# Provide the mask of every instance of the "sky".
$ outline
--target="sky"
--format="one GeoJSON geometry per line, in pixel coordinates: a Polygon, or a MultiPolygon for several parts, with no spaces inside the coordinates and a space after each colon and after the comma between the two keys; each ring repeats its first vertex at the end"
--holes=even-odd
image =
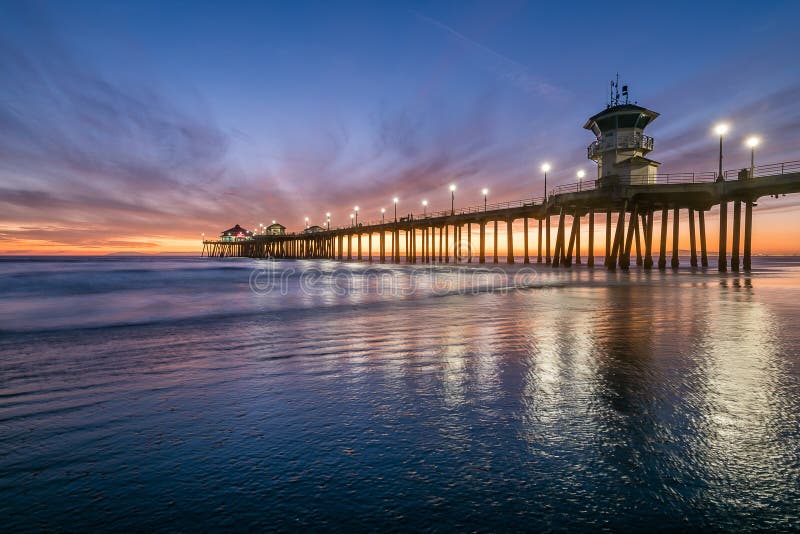
{"type": "MultiPolygon", "coordinates": [[[[652,158],[662,163],[661,172],[714,171],[719,147],[711,127],[721,120],[732,125],[725,142],[725,169],[744,168],[750,161],[743,140],[753,133],[764,139],[756,154],[756,164],[800,160],[800,67],[796,52],[800,3],[794,2],[427,2],[25,2],[0,0],[0,254],[100,254],[123,251],[156,252],[199,251],[201,235],[211,236],[238,223],[247,228],[277,220],[292,230],[303,229],[305,217],[320,225],[331,211],[333,225],[346,224],[354,205],[360,206],[360,221],[375,220],[397,195],[400,213],[419,212],[424,198],[434,210],[449,207],[451,182],[457,184],[456,205],[481,204],[481,189],[488,186],[490,202],[541,196],[544,183],[539,167],[545,160],[553,165],[547,187],[574,182],[577,170],[595,171],[585,152],[594,135],[581,128],[587,118],[606,107],[609,81],[618,74],[636,102],[662,114],[647,130],[656,139],[652,158]]],[[[755,211],[754,253],[795,253],[800,252],[800,198],[762,199],[755,211]]]]}

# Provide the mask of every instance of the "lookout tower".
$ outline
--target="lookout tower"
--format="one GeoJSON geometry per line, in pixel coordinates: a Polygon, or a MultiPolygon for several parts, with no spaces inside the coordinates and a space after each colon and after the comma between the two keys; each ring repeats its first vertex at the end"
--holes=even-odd
{"type": "Polygon", "coordinates": [[[588,147],[588,158],[597,163],[598,168],[597,173],[598,185],[630,184],[639,185],[655,183],[657,169],[661,164],[646,157],[653,149],[654,143],[653,138],[644,134],[644,128],[653,120],[658,117],[658,113],[629,102],[628,85],[622,86],[622,101],[620,98],[618,76],[616,82],[612,80],[609,102],[605,110],[591,117],[583,127],[593,132],[597,138],[588,147]]]}

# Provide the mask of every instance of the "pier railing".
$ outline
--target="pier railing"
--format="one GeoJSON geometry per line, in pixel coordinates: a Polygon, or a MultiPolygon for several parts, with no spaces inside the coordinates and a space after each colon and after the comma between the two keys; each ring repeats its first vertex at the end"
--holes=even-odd
{"type": "MultiPolygon", "coordinates": [[[[679,184],[706,183],[714,182],[717,177],[717,172],[695,172],[665,173],[650,175],[633,175],[625,185],[643,186],[648,185],[679,184]]],[[[750,177],[750,168],[725,170],[723,174],[726,181],[780,175],[800,172],[800,160],[755,166],[750,177]]],[[[599,187],[597,180],[587,180],[557,186],[550,191],[550,196],[593,190],[599,187]]]]}
{"type": "Polygon", "coordinates": [[[594,159],[599,158],[602,153],[610,150],[639,149],[648,151],[652,151],[654,146],[654,140],[652,137],[638,133],[630,135],[622,135],[611,137],[605,136],[601,139],[593,141],[587,148],[588,159],[594,159]]]}
{"type": "MultiPolygon", "coordinates": [[[[484,204],[477,204],[461,208],[432,211],[425,213],[410,213],[403,215],[398,215],[397,222],[402,223],[419,221],[430,219],[477,213],[539,205],[544,204],[544,197],[533,197],[529,198],[510,201],[484,204]]],[[[377,226],[383,224],[394,224],[394,217],[393,215],[382,220],[359,221],[358,227],[377,226]]],[[[341,226],[332,227],[331,230],[344,230],[357,228],[355,225],[339,225],[341,226]]]]}
{"type": "Polygon", "coordinates": [[[795,160],[786,162],[761,165],[753,167],[752,177],[750,174],[750,168],[748,167],[741,169],[728,170],[723,173],[726,180],[734,180],[739,178],[739,176],[750,178],[769,176],[781,175],[800,172],[800,161],[795,160]]]}

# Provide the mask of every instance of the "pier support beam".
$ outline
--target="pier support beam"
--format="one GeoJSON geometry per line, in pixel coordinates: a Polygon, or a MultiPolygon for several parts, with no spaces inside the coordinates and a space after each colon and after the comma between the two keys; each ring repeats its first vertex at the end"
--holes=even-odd
{"type": "Polygon", "coordinates": [[[523,255],[524,253],[523,262],[525,265],[530,263],[529,253],[528,234],[528,218],[527,216],[523,218],[524,225],[524,229],[523,234],[524,240],[523,255]]]}
{"type": "Polygon", "coordinates": [[[564,243],[565,210],[562,206],[560,209],[558,226],[554,252],[553,251],[552,266],[557,268],[560,264],[563,255],[564,243]]]}
{"type": "Polygon", "coordinates": [[[605,244],[605,249],[604,264],[607,268],[609,264],[609,259],[611,256],[612,249],[611,237],[611,233],[612,211],[609,209],[606,214],[605,244]]]}
{"type": "Polygon", "coordinates": [[[424,249],[425,259],[425,263],[430,263],[431,255],[430,249],[431,237],[431,228],[426,226],[424,231],[425,233],[424,249]]]}
{"type": "Polygon", "coordinates": [[[673,237],[671,266],[673,269],[677,269],[679,266],[679,249],[678,251],[679,243],[679,208],[675,206],[673,213],[673,232],[672,239],[673,237]]]}
{"type": "Polygon", "coordinates": [[[399,264],[400,262],[400,231],[399,227],[395,227],[393,235],[394,263],[399,264]]]}
{"type": "Polygon", "coordinates": [[[722,201],[720,204],[719,233],[719,244],[718,267],[718,272],[727,272],[727,201],[722,201]]]}
{"type": "Polygon", "coordinates": [[[662,210],[660,234],[660,248],[659,253],[658,268],[663,271],[666,267],[666,252],[667,230],[669,213],[668,208],[664,207],[662,210]]]}
{"type": "Polygon", "coordinates": [[[545,230],[546,260],[546,264],[551,264],[550,233],[551,235],[550,222],[550,216],[549,211],[547,208],[545,211],[545,221],[546,225],[545,230]]]}
{"type": "Polygon", "coordinates": [[[473,252],[472,247],[472,236],[471,223],[467,222],[467,246],[468,250],[467,253],[468,257],[467,259],[467,263],[472,263],[472,256],[473,252]]]}
{"type": "Polygon", "coordinates": [[[696,242],[695,219],[694,211],[693,207],[688,209],[689,223],[690,251],[690,267],[696,268],[698,264],[697,257],[696,242]]]}
{"type": "Polygon", "coordinates": [[[538,233],[537,256],[537,263],[542,263],[542,242],[543,232],[542,225],[543,223],[541,217],[538,221],[538,233]]]}
{"type": "Polygon", "coordinates": [[[643,229],[640,233],[640,224],[641,222],[643,227],[644,214],[638,213],[637,209],[637,215],[634,221],[635,226],[634,229],[634,244],[636,255],[636,265],[641,266],[643,262],[642,260],[641,245],[641,233],[643,233],[643,229]]]}
{"type": "Polygon", "coordinates": [[[654,211],[652,208],[647,211],[647,215],[645,229],[645,256],[643,264],[645,269],[648,270],[652,269],[653,265],[652,250],[653,222],[654,211]]]}
{"type": "Polygon", "coordinates": [[[462,259],[462,228],[460,224],[458,225],[454,225],[454,263],[460,263],[462,259]]]}
{"type": "Polygon", "coordinates": [[[439,259],[439,263],[443,263],[443,236],[444,230],[441,226],[439,229],[439,254],[438,252],[439,259]]]}
{"type": "Polygon", "coordinates": [[[595,217],[594,210],[590,209],[588,214],[589,220],[589,235],[588,239],[587,262],[587,267],[594,267],[594,229],[595,223],[594,219],[595,217]]]}
{"type": "Polygon", "coordinates": [[[732,272],[739,272],[740,268],[740,259],[739,254],[741,238],[740,240],[741,224],[741,201],[737,200],[734,203],[732,245],[731,268],[732,272]]]}
{"type": "Polygon", "coordinates": [[[513,220],[509,218],[506,222],[507,222],[507,263],[512,265],[515,261],[514,255],[513,236],[513,220]]]}
{"type": "MultiPolygon", "coordinates": [[[[628,225],[627,235],[625,243],[624,250],[620,255],[619,266],[626,270],[630,268],[630,258],[636,226],[637,226],[638,212],[638,207],[635,203],[632,208],[630,219],[628,225]]],[[[624,212],[623,217],[624,219],[624,212]]]]}
{"type": "Polygon", "coordinates": [[[445,223],[444,228],[444,263],[450,263],[450,225],[445,223]]]}
{"type": "Polygon", "coordinates": [[[751,252],[752,230],[752,214],[753,202],[749,200],[745,202],[744,243],[744,250],[743,267],[746,272],[751,271],[751,252]]]}
{"type": "MultiPolygon", "coordinates": [[[[579,243],[578,234],[579,236],[580,219],[577,207],[573,213],[573,222],[567,252],[564,258],[564,266],[569,267],[571,266],[573,259],[573,251],[576,247],[577,243],[579,243]]],[[[576,252],[576,256],[580,254],[576,252]]]]}
{"type": "Polygon", "coordinates": [[[698,220],[700,241],[701,259],[701,268],[707,268],[708,266],[707,248],[705,227],[704,210],[698,210],[698,220]]]}
{"type": "Polygon", "coordinates": [[[479,226],[479,263],[484,265],[485,261],[485,225],[486,225],[485,221],[480,221],[479,226]]]}
{"type": "Polygon", "coordinates": [[[499,244],[498,233],[498,222],[496,219],[494,222],[494,240],[493,263],[498,264],[498,248],[499,244]]]}
{"type": "Polygon", "coordinates": [[[575,219],[576,217],[577,230],[575,238],[575,264],[578,265],[582,263],[581,258],[581,216],[580,212],[576,209],[575,219]]]}
{"type": "Polygon", "coordinates": [[[348,234],[347,237],[348,244],[347,259],[348,261],[352,260],[352,250],[353,246],[352,241],[352,234],[348,234]]]}
{"type": "Polygon", "coordinates": [[[611,251],[608,258],[607,267],[608,270],[616,270],[618,256],[622,254],[622,248],[624,240],[624,234],[625,218],[627,210],[627,202],[625,202],[620,210],[617,221],[616,229],[613,241],[611,245],[611,251]]]}

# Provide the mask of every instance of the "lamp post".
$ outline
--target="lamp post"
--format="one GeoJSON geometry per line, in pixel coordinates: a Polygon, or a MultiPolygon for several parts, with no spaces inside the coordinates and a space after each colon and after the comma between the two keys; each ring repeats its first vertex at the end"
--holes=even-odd
{"type": "Polygon", "coordinates": [[[394,221],[396,224],[397,220],[397,205],[399,201],[398,197],[394,197],[393,199],[394,207],[394,221]]]}
{"type": "Polygon", "coordinates": [[[749,175],[750,179],[754,178],[754,153],[755,147],[760,144],[760,140],[757,136],[752,136],[747,139],[746,143],[748,147],[750,147],[751,151],[751,155],[750,170],[749,175]]]}
{"type": "Polygon", "coordinates": [[[482,193],[484,197],[484,210],[486,213],[487,209],[487,196],[489,191],[488,188],[483,188],[482,191],[482,193]]]}
{"type": "Polygon", "coordinates": [[[544,175],[544,197],[545,203],[547,200],[547,173],[551,170],[551,166],[549,163],[546,163],[542,164],[541,169],[543,171],[544,175]]]}
{"type": "Polygon", "coordinates": [[[355,206],[354,208],[355,214],[355,225],[358,226],[358,218],[359,206],[355,206]]]}
{"type": "Polygon", "coordinates": [[[728,131],[730,127],[726,124],[722,123],[717,125],[714,129],[715,133],[719,135],[719,163],[717,181],[722,181],[723,179],[723,137],[728,131]]]}
{"type": "Polygon", "coordinates": [[[205,234],[203,233],[205,232],[201,233],[201,239],[202,241],[206,240],[204,238],[205,234]]]}
{"type": "Polygon", "coordinates": [[[381,223],[384,224],[385,222],[385,208],[381,208],[381,223]]]}
{"type": "Polygon", "coordinates": [[[331,213],[329,212],[326,213],[327,225],[327,229],[330,230],[330,221],[331,213]]]}
{"type": "Polygon", "coordinates": [[[354,221],[353,223],[354,218],[354,214],[352,212],[350,215],[351,223],[351,227],[355,226],[354,225],[354,221]]]}
{"type": "Polygon", "coordinates": [[[585,171],[583,170],[578,170],[577,173],[577,177],[579,185],[579,191],[582,191],[582,183],[583,179],[585,176],[585,171]]]}
{"type": "Polygon", "coordinates": [[[456,185],[455,184],[451,184],[449,190],[450,188],[451,194],[451,215],[454,215],[454,193],[456,189],[456,185]]]}
{"type": "Polygon", "coordinates": [[[424,217],[428,218],[427,217],[427,208],[428,202],[427,200],[423,200],[422,202],[424,213],[424,217]]]}
{"type": "Polygon", "coordinates": [[[305,225],[307,229],[309,226],[309,218],[307,217],[305,217],[305,225]]]}

